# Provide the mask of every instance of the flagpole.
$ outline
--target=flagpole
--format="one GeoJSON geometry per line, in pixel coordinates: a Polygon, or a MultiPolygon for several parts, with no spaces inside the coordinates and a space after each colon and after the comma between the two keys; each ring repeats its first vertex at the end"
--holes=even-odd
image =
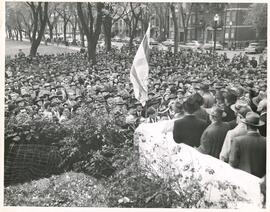
{"type": "MultiPolygon", "coordinates": [[[[148,114],[147,112],[148,106],[147,108],[147,103],[149,100],[147,97],[147,100],[145,104],[145,117],[148,118],[148,114]]],[[[151,37],[151,30],[150,26],[151,20],[151,15],[149,21],[148,26],[150,33],[149,40],[151,37]]],[[[150,66],[148,63],[149,71],[150,73],[150,66]]],[[[149,48],[150,46],[150,41],[148,41],[149,43],[149,48]]],[[[149,58],[150,56],[150,49],[149,51],[149,58]]],[[[144,35],[147,36],[147,34],[144,35]]],[[[148,96],[148,94],[146,95],[148,96]]]]}

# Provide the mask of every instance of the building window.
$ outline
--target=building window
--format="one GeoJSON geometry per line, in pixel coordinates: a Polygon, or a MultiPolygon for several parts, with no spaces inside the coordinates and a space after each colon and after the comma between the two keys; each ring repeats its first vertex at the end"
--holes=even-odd
{"type": "Polygon", "coordinates": [[[225,35],[225,39],[229,39],[229,32],[226,32],[225,35]]]}
{"type": "Polygon", "coordinates": [[[231,12],[229,11],[227,11],[226,14],[226,25],[230,25],[229,24],[231,20],[231,17],[230,16],[231,12]]]}
{"type": "Polygon", "coordinates": [[[231,32],[231,39],[234,39],[235,29],[232,29],[231,32]]]}
{"type": "Polygon", "coordinates": [[[234,25],[236,25],[236,17],[237,11],[231,11],[231,20],[234,25]]]}

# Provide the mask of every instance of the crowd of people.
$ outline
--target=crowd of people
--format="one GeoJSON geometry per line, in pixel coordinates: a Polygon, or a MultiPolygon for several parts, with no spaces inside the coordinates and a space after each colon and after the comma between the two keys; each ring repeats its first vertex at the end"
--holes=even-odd
{"type": "Polygon", "coordinates": [[[129,78],[131,65],[135,54],[135,50],[130,53],[125,46],[120,50],[116,50],[109,52],[99,52],[96,65],[90,65],[87,59],[87,53],[83,52],[49,55],[26,56],[21,51],[15,58],[6,61],[5,78],[5,119],[13,118],[22,121],[37,119],[44,119],[54,122],[63,123],[80,113],[83,107],[92,106],[96,108],[104,107],[106,112],[111,113],[117,117],[122,117],[122,127],[135,126],[142,122],[154,123],[161,120],[176,119],[173,131],[174,138],[177,143],[185,143],[196,148],[201,152],[220,159],[238,168],[260,177],[265,176],[266,162],[266,106],[267,70],[266,61],[249,60],[248,56],[244,54],[235,54],[232,59],[228,59],[226,53],[220,54],[210,52],[186,50],[182,50],[175,54],[169,51],[151,50],[150,69],[148,87],[148,95],[149,99],[144,107],[135,99],[132,85],[129,78]]]}

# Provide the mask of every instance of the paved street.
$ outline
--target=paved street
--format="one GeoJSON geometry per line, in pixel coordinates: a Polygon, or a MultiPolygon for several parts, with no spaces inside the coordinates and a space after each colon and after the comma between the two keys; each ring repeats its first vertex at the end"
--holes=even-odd
{"type": "MultiPolygon", "coordinates": [[[[39,45],[38,52],[41,54],[54,54],[72,52],[79,51],[80,47],[68,46],[61,45],[57,46],[56,44],[50,44],[50,42],[47,46],[43,44],[39,45]]],[[[29,41],[23,41],[23,42],[11,40],[6,40],[6,44],[5,51],[6,56],[10,55],[10,56],[14,57],[14,55],[18,53],[18,49],[22,49],[26,54],[28,54],[30,50],[30,45],[29,41]]],[[[244,54],[244,51],[240,51],[218,50],[220,51],[216,51],[220,54],[224,54],[222,53],[226,52],[229,59],[230,59],[236,54],[240,54],[240,53],[244,54]]],[[[121,48],[123,44],[123,43],[116,42],[112,42],[112,46],[116,48],[121,48]]],[[[259,58],[260,54],[247,54],[250,59],[254,56],[257,61],[259,58]]],[[[168,48],[164,46],[164,50],[168,48]]]]}
{"type": "MultiPolygon", "coordinates": [[[[244,51],[231,51],[227,50],[223,51],[224,50],[220,51],[222,50],[218,51],[216,51],[220,54],[224,54],[222,53],[226,52],[229,59],[230,59],[236,54],[240,54],[240,53],[244,54],[244,51]]],[[[262,54],[247,54],[250,59],[252,59],[252,57],[255,57],[256,60],[258,60],[260,55],[262,54]]]]}
{"type": "MultiPolygon", "coordinates": [[[[8,56],[14,57],[18,52],[19,49],[21,49],[27,54],[29,54],[30,50],[30,43],[27,41],[22,41],[6,40],[5,45],[5,55],[8,56]]],[[[71,52],[75,52],[79,50],[79,48],[71,48],[63,46],[47,46],[43,44],[41,44],[38,49],[38,53],[43,54],[55,54],[71,52]]]]}

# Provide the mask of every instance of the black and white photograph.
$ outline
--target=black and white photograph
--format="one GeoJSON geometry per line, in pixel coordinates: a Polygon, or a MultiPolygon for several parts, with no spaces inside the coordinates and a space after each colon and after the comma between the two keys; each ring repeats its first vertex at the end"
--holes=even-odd
{"type": "Polygon", "coordinates": [[[232,209],[248,209],[259,210],[268,208],[266,183],[267,155],[266,137],[267,131],[267,50],[268,2],[196,2],[166,1],[162,2],[92,1],[73,2],[5,1],[4,6],[3,40],[5,44],[4,61],[4,142],[3,206],[50,207],[127,208],[232,209]]]}

